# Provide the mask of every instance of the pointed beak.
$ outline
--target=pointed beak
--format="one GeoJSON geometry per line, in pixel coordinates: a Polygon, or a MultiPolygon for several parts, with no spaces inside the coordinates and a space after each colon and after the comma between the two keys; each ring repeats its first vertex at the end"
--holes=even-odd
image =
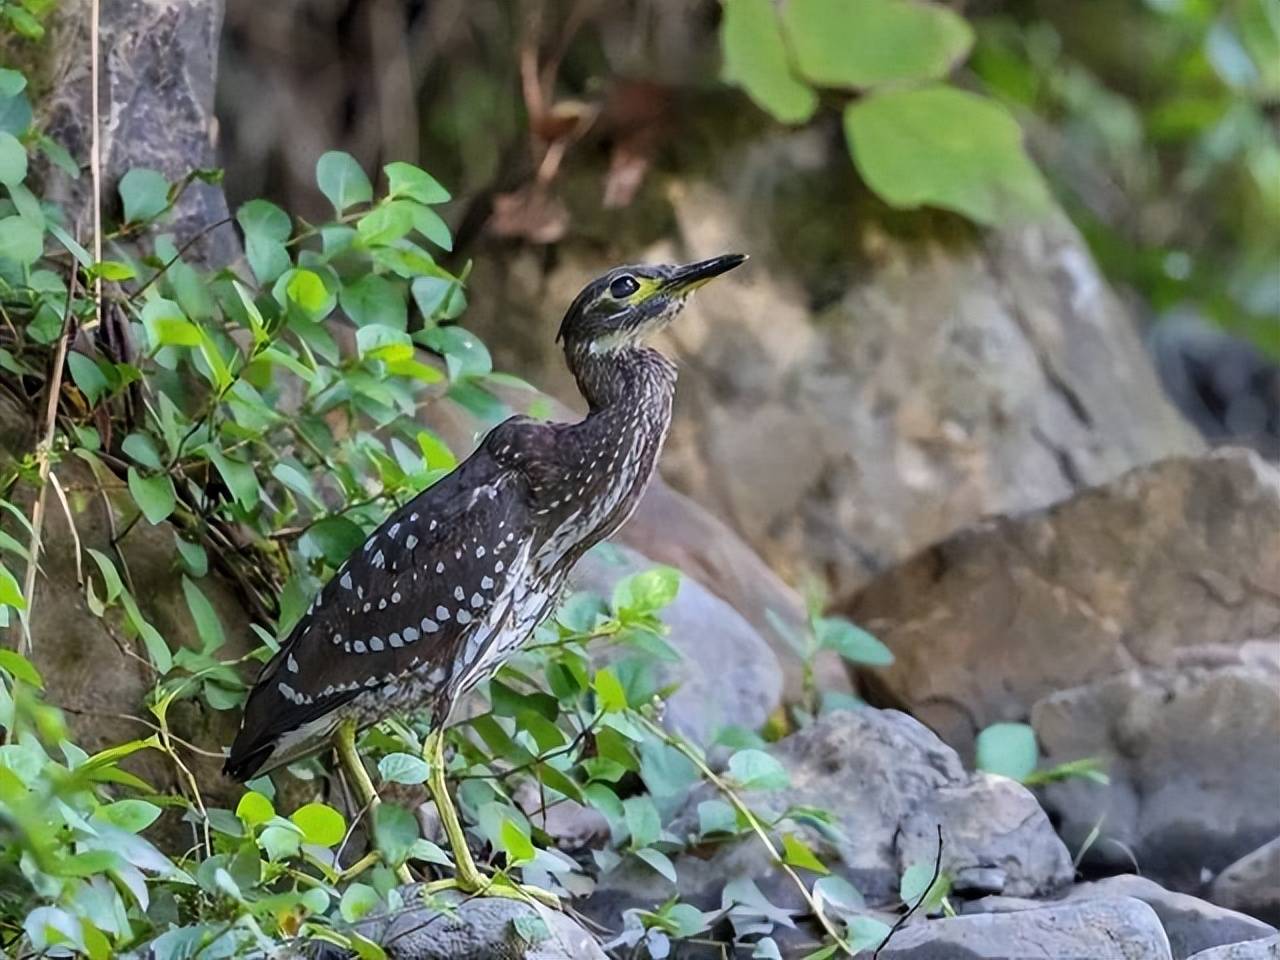
{"type": "Polygon", "coordinates": [[[749,258],[745,254],[728,254],[681,266],[663,285],[663,292],[672,293],[689,293],[713,279],[739,266],[749,258]]]}

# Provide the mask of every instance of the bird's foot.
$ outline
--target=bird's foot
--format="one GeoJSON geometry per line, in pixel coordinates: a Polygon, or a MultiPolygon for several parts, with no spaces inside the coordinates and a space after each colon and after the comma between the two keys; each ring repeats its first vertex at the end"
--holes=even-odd
{"type": "Polygon", "coordinates": [[[467,894],[485,897],[501,897],[528,901],[531,900],[558,910],[562,909],[561,902],[556,894],[536,886],[516,883],[502,875],[492,877],[478,875],[474,878],[455,877],[432,882],[425,885],[425,893],[432,894],[455,889],[467,894]]]}

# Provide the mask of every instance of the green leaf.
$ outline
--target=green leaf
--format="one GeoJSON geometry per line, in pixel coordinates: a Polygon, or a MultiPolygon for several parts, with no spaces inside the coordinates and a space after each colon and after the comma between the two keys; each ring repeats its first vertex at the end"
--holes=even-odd
{"type": "Polygon", "coordinates": [[[20,137],[24,135],[31,125],[33,117],[30,102],[25,91],[20,91],[14,95],[0,97],[0,129],[20,137]]]}
{"type": "Polygon", "coordinates": [[[976,737],[976,765],[979,770],[1001,775],[1022,782],[1034,772],[1038,763],[1039,756],[1035,733],[1032,727],[1024,723],[997,723],[984,728],[976,737]]]}
{"type": "Polygon", "coordinates": [[[384,168],[389,184],[388,195],[393,198],[405,198],[414,200],[422,204],[436,204],[445,202],[451,199],[450,193],[429,174],[414,165],[405,162],[397,161],[387,164],[384,168]]]}
{"type": "Polygon", "coordinates": [[[503,818],[500,830],[500,841],[503,849],[512,865],[518,865],[532,861],[537,853],[529,837],[515,821],[509,818],[503,818]]]}
{"type": "Polygon", "coordinates": [[[451,233],[446,223],[433,209],[416,203],[412,210],[414,229],[425,238],[446,251],[451,251],[453,247],[453,241],[451,233]]]}
{"type": "Polygon", "coordinates": [[[661,820],[653,799],[647,795],[643,794],[628,798],[623,802],[625,822],[630,836],[630,848],[635,851],[648,846],[661,837],[661,820]]]}
{"type": "Polygon", "coordinates": [[[388,246],[403,238],[414,226],[414,204],[410,201],[391,201],[375,208],[361,218],[357,223],[357,231],[361,241],[365,247],[373,247],[388,246]]]}
{"type": "Polygon", "coordinates": [[[703,836],[718,833],[736,833],[738,829],[737,815],[732,806],[721,800],[713,800],[700,801],[697,808],[699,823],[699,834],[703,836]]]}
{"type": "Polygon", "coordinates": [[[674,601],[679,591],[680,579],[679,571],[671,567],[658,567],[638,573],[621,580],[615,587],[612,598],[613,609],[620,615],[642,615],[655,614],[674,601]]]}
{"type": "Polygon", "coordinates": [[[675,866],[667,855],[653,848],[643,848],[635,851],[635,855],[672,883],[677,883],[677,875],[675,866]]]}
{"type": "Polygon", "coordinates": [[[8,186],[19,184],[25,179],[28,167],[28,161],[25,149],[15,136],[8,132],[0,131],[0,182],[8,186]]]}
{"type": "Polygon", "coordinates": [[[27,87],[26,77],[19,71],[6,68],[0,68],[0,98],[10,98],[18,95],[27,87]]]}
{"type": "Polygon", "coordinates": [[[942,901],[950,891],[951,883],[949,877],[944,873],[933,879],[933,863],[916,862],[910,865],[901,877],[899,896],[906,905],[914,905],[920,901],[919,910],[925,914],[936,912],[941,906],[942,901]]]}
{"type": "Polygon", "coordinates": [[[67,354],[67,364],[76,385],[83,393],[91,406],[96,405],[101,396],[109,390],[109,384],[105,376],[94,359],[73,350],[67,354]]]}
{"type": "Polygon", "coordinates": [[[320,550],[329,566],[336,568],[356,549],[365,541],[365,534],[361,528],[345,516],[333,516],[319,520],[307,530],[306,538],[320,550]]]}
{"type": "Polygon", "coordinates": [[[150,524],[159,524],[170,516],[176,504],[176,497],[171,477],[166,474],[148,477],[142,476],[133,466],[128,469],[128,484],[132,497],[150,524]]]}
{"type": "Polygon", "coordinates": [[[141,799],[127,798],[99,806],[94,810],[93,819],[105,822],[131,833],[139,833],[156,820],[161,812],[160,807],[141,799]]]}
{"type": "Polygon", "coordinates": [[[360,883],[352,883],[344,891],[340,902],[339,909],[340,914],[347,923],[353,923],[366,915],[378,905],[379,899],[377,892],[371,887],[360,883]]]}
{"type": "Polygon", "coordinates": [[[842,618],[829,617],[818,620],[816,626],[817,640],[821,648],[834,650],[847,660],[856,663],[878,666],[891,665],[894,661],[893,653],[882,642],[863,629],[842,618]]]}
{"type": "Polygon", "coordinates": [[[118,191],[123,204],[125,222],[134,223],[149,220],[159,215],[168,205],[169,182],[162,174],[154,170],[143,168],[135,168],[128,171],[121,179],[118,186],[118,191]]]}
{"type": "Polygon", "coordinates": [[[238,209],[236,219],[244,233],[246,257],[255,276],[261,284],[271,283],[291,266],[290,256],[284,242],[289,239],[292,227],[289,217],[278,206],[261,199],[249,201],[238,209]]]}
{"type": "Polygon", "coordinates": [[[212,654],[225,643],[225,637],[220,620],[212,605],[197,585],[184,575],[182,579],[182,583],[185,600],[196,626],[202,645],[202,654],[212,654]]]}
{"type": "Polygon", "coordinates": [[[0,259],[12,260],[22,266],[29,266],[39,259],[43,250],[43,235],[40,229],[21,216],[14,215],[0,219],[0,259]]]}
{"type": "Polygon", "coordinates": [[[157,471],[162,469],[163,465],[154,439],[150,434],[135,432],[129,434],[121,444],[122,451],[143,466],[157,471]]]}
{"type": "Polygon", "coordinates": [[[992,100],[947,86],[935,85],[911,89],[877,92],[848,105],[843,116],[846,135],[856,167],[868,186],[893,207],[910,208],[929,205],[952,210],[986,225],[1040,213],[1048,207],[1048,192],[1040,173],[1023,151],[1021,129],[1006,109],[992,100]]]}
{"type": "Polygon", "coordinates": [[[322,155],[317,162],[316,175],[319,188],[333,206],[337,215],[341,216],[347,208],[355,204],[371,202],[373,194],[372,186],[368,177],[356,160],[346,152],[330,151],[322,155]]]}
{"type": "Polygon", "coordinates": [[[608,712],[617,712],[624,711],[627,707],[627,700],[625,691],[617,677],[610,668],[603,668],[596,673],[593,683],[599,702],[600,708],[608,712]]]}
{"type": "Polygon", "coordinates": [[[420,784],[426,781],[430,772],[430,766],[420,758],[407,753],[397,752],[386,755],[379,760],[378,767],[380,776],[384,782],[407,784],[420,784]]]}
{"type": "Polygon", "coordinates": [[[720,38],[724,59],[723,76],[726,81],[742,87],[756,104],[784,123],[803,123],[813,115],[819,101],[816,93],[793,75],[773,0],[726,0],[720,32],[720,38]]]}
{"type": "Polygon", "coordinates": [[[219,450],[210,450],[209,456],[238,504],[246,508],[251,508],[258,503],[260,489],[256,473],[251,465],[229,458],[219,450]]]}
{"type": "Polygon", "coordinates": [[[275,816],[275,810],[270,800],[261,794],[254,791],[248,791],[241,798],[237,805],[236,815],[247,827],[252,828],[267,822],[275,816]]]}
{"type": "MultiPolygon", "coordinates": [[[[43,689],[44,685],[41,675],[32,663],[25,657],[15,651],[0,647],[0,669],[8,672],[12,677],[38,689],[43,689]]],[[[7,599],[0,598],[5,602],[13,606],[19,606],[11,601],[16,597],[11,593],[7,599]]],[[[20,593],[15,599],[21,600],[20,593]]]]}
{"type": "Polygon", "coordinates": [[[393,362],[412,359],[414,352],[413,343],[409,334],[399,329],[375,324],[358,328],[356,332],[357,349],[360,357],[393,362]]]}
{"type": "Polygon", "coordinates": [[[729,770],[733,778],[746,789],[759,790],[768,790],[783,789],[790,785],[790,779],[784,767],[772,756],[760,750],[748,749],[739,751],[730,758],[729,770]]]}
{"type": "Polygon", "coordinates": [[[120,281],[136,277],[136,271],[128,264],[116,261],[102,261],[92,265],[89,270],[90,276],[99,276],[108,281],[120,281]]]}
{"type": "Polygon", "coordinates": [[[379,325],[403,331],[407,328],[407,305],[403,289],[387,278],[373,273],[366,273],[353,282],[344,286],[339,295],[339,305],[356,326],[379,325]]]}
{"type": "Polygon", "coordinates": [[[329,292],[320,276],[311,270],[303,269],[294,269],[281,277],[285,284],[284,291],[288,300],[298,305],[308,317],[314,320],[322,319],[332,310],[336,300],[329,292]]]}
{"type": "Polygon", "coordinates": [[[383,803],[373,810],[373,836],[375,845],[389,865],[397,866],[407,858],[419,836],[418,824],[412,813],[392,803],[383,803]]]}
{"type": "Polygon", "coordinates": [[[302,831],[304,842],[318,846],[331,847],[341,842],[346,833],[347,825],[344,817],[341,812],[322,803],[312,802],[299,808],[288,818],[302,831]]]}
{"type": "Polygon", "coordinates": [[[865,88],[898,81],[932,80],[943,77],[968,54],[973,42],[973,32],[964,18],[943,6],[900,0],[790,0],[783,9],[784,23],[800,73],[816,84],[827,86],[865,88]]]}
{"type": "Polygon", "coordinates": [[[785,833],[783,837],[783,856],[784,862],[792,866],[807,869],[822,874],[826,874],[830,872],[817,857],[807,843],[797,835],[792,833],[785,833]]]}
{"type": "Polygon", "coordinates": [[[178,304],[173,301],[161,298],[157,298],[147,302],[142,311],[142,321],[152,350],[167,346],[200,347],[203,342],[200,329],[186,318],[178,304]]]}
{"type": "Polygon", "coordinates": [[[860,952],[873,950],[886,940],[891,930],[890,926],[882,921],[866,915],[860,915],[851,918],[846,929],[846,940],[855,954],[860,952]]]}
{"type": "Polygon", "coordinates": [[[519,914],[512,921],[513,928],[524,943],[533,946],[549,939],[552,935],[548,924],[541,916],[534,914],[519,914]]]}

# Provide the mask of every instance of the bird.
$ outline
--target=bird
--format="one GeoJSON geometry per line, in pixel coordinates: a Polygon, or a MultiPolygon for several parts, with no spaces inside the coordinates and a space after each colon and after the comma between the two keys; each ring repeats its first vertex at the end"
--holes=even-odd
{"type": "Polygon", "coordinates": [[[465,693],[492,674],[555,608],[571,570],[586,551],[618,530],[633,512],[651,479],[671,423],[677,374],[675,364],[647,341],[675,319],[696,289],[745,262],[739,253],[681,264],[617,266],[587,284],[570,304],[556,336],[588,411],[577,422],[546,422],[517,414],[498,424],[452,472],[396,510],[339,566],[258,676],[247,697],[240,727],[225,761],[225,774],[246,781],[333,743],[365,804],[376,804],[377,796],[355,749],[356,732],[393,715],[428,714],[431,731],[425,753],[432,769],[428,783],[454,854],[456,885],[472,891],[483,886],[444,783],[442,733],[453,707],[465,693]]]}

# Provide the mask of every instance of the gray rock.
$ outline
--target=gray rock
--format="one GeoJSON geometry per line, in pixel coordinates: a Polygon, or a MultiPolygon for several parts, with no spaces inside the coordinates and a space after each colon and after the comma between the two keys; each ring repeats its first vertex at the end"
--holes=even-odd
{"type": "Polygon", "coordinates": [[[884,960],[1009,960],[1034,957],[1038,960],[1093,960],[1171,960],[1170,945],[1153,909],[1138,900],[1120,897],[1041,906],[1035,909],[960,916],[906,926],[898,932],[879,956],[884,960]]]}
{"type": "MultiPolygon", "coordinates": [[[[941,216],[905,214],[887,228],[877,211],[834,233],[819,226],[833,203],[856,209],[865,199],[842,152],[817,128],[742,143],[721,143],[710,171],[684,171],[638,199],[625,218],[645,231],[630,237],[616,218],[578,225],[551,263],[537,250],[493,243],[477,261],[475,281],[487,294],[467,315],[505,363],[559,396],[572,396],[551,339],[562,306],[582,282],[622,258],[645,260],[709,255],[723,249],[750,249],[752,265],[692,306],[663,337],[685,364],[675,424],[662,463],[667,480],[729,522],[777,569],[788,572],[821,571],[839,594],[856,589],[880,571],[989,514],[1040,508],[1151,459],[1198,450],[1202,443],[1166,400],[1132,324],[1108,288],[1076,231],[1060,216],[1020,229],[975,232],[941,216]],[[655,236],[653,223],[674,223],[675,231],[655,236]]],[[[586,203],[574,216],[593,217],[586,203]]]]}
{"type": "Polygon", "coordinates": [[[1215,947],[1194,954],[1189,960],[1280,960],[1280,935],[1262,940],[1256,940],[1215,947]]]}
{"type": "Polygon", "coordinates": [[[1121,875],[1073,887],[1064,898],[1069,901],[1131,897],[1147,904],[1156,912],[1167,935],[1174,960],[1181,960],[1210,947],[1270,937],[1277,933],[1274,928],[1253,918],[1188,895],[1167,890],[1151,880],[1134,875],[1121,875]]]}
{"type": "Polygon", "coordinates": [[[943,824],[942,868],[952,877],[954,888],[961,893],[1002,893],[1008,896],[1041,896],[1070,884],[1074,873],[1068,853],[1032,794],[1019,784],[1007,778],[978,773],[968,783],[941,787],[926,796],[901,824],[898,845],[899,863],[905,867],[915,862],[933,863],[937,849],[937,824],[943,824]]]}
{"type": "Polygon", "coordinates": [[[1058,691],[1107,678],[1132,667],[1179,667],[1191,652],[1213,643],[1226,654],[1253,641],[1280,637],[1280,470],[1252,453],[1236,450],[1192,458],[1176,458],[1139,468],[1108,484],[1090,489],[1049,510],[981,523],[929,549],[868,585],[843,611],[877,635],[896,653],[896,663],[876,674],[874,691],[886,705],[903,705],[969,760],[976,731],[994,722],[1026,720],[1035,702],[1058,691]]]}
{"type": "Polygon", "coordinates": [[[353,929],[383,947],[389,960],[571,960],[608,960],[596,939],[564,913],[513,899],[501,898],[467,898],[452,892],[440,896],[450,906],[447,913],[416,903],[416,886],[400,888],[406,908],[359,921],[353,929]],[[537,931],[539,917],[542,922],[541,932],[537,931]]]}
{"type": "MultiPolygon", "coordinates": [[[[964,883],[1046,896],[1070,882],[1071,870],[1066,852],[1029,792],[1016,783],[965,773],[955,753],[918,722],[900,712],[869,709],[833,712],[775,745],[773,752],[790,774],[791,786],[784,790],[747,792],[745,799],[762,817],[777,817],[797,804],[819,807],[832,813],[839,834],[835,839],[803,823],[793,827],[832,871],[850,881],[872,906],[896,903],[900,874],[915,861],[934,862],[937,823],[943,827],[945,864],[964,883]]],[[[706,909],[719,906],[721,889],[733,878],[751,878],[775,905],[798,911],[804,904],[791,882],[777,871],[761,843],[749,837],[677,857],[680,896],[706,909]]],[[[620,868],[602,877],[599,889],[583,909],[600,922],[616,927],[624,909],[660,901],[678,890],[647,866],[627,859],[620,868]]],[[[698,804],[715,796],[706,786],[695,789],[670,827],[678,837],[696,833],[698,804]]]]}
{"type": "MultiPolygon", "coordinates": [[[[742,616],[689,575],[683,575],[677,598],[663,611],[662,618],[669,630],[666,640],[682,656],[679,663],[656,661],[657,681],[661,687],[675,686],[674,692],[666,699],[664,721],[671,729],[705,745],[720,726],[735,725],[751,730],[760,728],[781,702],[781,669],[772,648],[742,616]]],[[[608,599],[615,584],[624,577],[656,566],[650,559],[624,547],[609,545],[589,552],[572,572],[571,583],[575,588],[598,594],[608,599]]],[[[597,648],[602,661],[626,654],[625,648],[617,649],[602,643],[597,648]]]]}
{"type": "Polygon", "coordinates": [[[1212,883],[1208,895],[1213,902],[1257,917],[1274,925],[1280,925],[1280,837],[1277,837],[1225,868],[1212,883]]]}
{"type": "Polygon", "coordinates": [[[1046,785],[1042,799],[1070,848],[1081,846],[1097,823],[1102,832],[1087,851],[1084,862],[1109,872],[1135,869],[1175,890],[1199,893],[1205,871],[1214,874],[1280,833],[1280,674],[1259,666],[1185,667],[1134,671],[1045,697],[1032,710],[1032,721],[1049,764],[1086,757],[1101,757],[1112,781],[1106,788],[1075,779],[1046,785]]]}

